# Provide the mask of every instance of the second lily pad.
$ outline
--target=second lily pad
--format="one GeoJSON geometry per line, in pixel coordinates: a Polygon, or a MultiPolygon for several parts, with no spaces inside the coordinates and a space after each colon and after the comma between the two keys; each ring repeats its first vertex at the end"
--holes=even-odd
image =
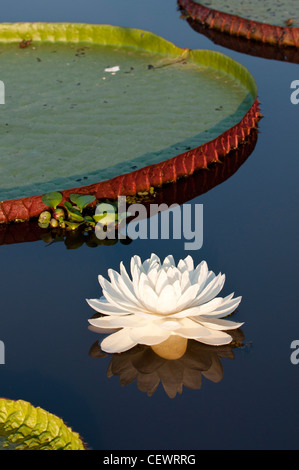
{"type": "Polygon", "coordinates": [[[194,20],[196,20],[212,29],[218,30],[231,35],[243,37],[261,42],[279,46],[292,46],[299,47],[299,4],[297,0],[232,0],[228,1],[225,0],[178,0],[179,6],[194,20]]]}

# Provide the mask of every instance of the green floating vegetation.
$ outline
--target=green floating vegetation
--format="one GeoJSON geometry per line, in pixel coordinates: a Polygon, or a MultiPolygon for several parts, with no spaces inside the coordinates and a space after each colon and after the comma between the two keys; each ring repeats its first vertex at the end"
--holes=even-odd
{"type": "Polygon", "coordinates": [[[64,208],[60,207],[57,207],[61,202],[63,198],[61,193],[58,192],[46,193],[42,198],[43,203],[52,209],[52,212],[47,210],[42,212],[39,217],[38,223],[41,228],[46,228],[50,227],[55,228],[59,228],[69,230],[75,230],[82,226],[89,230],[95,227],[96,223],[100,223],[103,218],[103,225],[112,225],[117,226],[121,221],[127,217],[128,213],[118,213],[118,207],[116,202],[112,203],[100,202],[96,208],[101,210],[95,213],[90,211],[86,212],[85,209],[97,200],[95,196],[76,193],[69,196],[70,201],[64,201],[64,208]]]}
{"type": "Polygon", "coordinates": [[[78,433],[73,432],[61,419],[39,407],[35,407],[26,401],[20,400],[12,400],[1,398],[0,401],[0,450],[85,450],[85,446],[78,433]]]}
{"type": "Polygon", "coordinates": [[[81,213],[85,207],[95,201],[95,197],[91,195],[73,194],[72,194],[70,195],[70,199],[79,209],[81,213]]]}
{"type": "Polygon", "coordinates": [[[40,214],[38,222],[41,228],[46,228],[50,227],[55,228],[59,227],[64,229],[67,228],[71,230],[75,230],[82,225],[89,225],[94,226],[95,222],[94,218],[83,214],[84,209],[93,202],[95,201],[95,197],[90,195],[74,194],[70,194],[70,201],[65,201],[64,204],[64,209],[60,207],[56,207],[60,204],[63,198],[62,194],[58,192],[52,192],[44,195],[42,198],[43,203],[48,207],[52,208],[52,212],[48,211],[44,211],[40,214]],[[74,204],[70,203],[71,200],[74,204]]]}
{"type": "Polygon", "coordinates": [[[47,194],[46,193],[43,197],[43,200],[44,204],[51,207],[55,209],[59,205],[62,200],[62,194],[58,192],[51,192],[47,194]]]}

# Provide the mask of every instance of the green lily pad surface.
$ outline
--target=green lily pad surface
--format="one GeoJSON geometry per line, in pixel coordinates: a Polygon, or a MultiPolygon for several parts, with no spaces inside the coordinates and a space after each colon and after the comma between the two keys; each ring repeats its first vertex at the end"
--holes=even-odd
{"type": "Polygon", "coordinates": [[[194,0],[195,3],[198,3],[211,9],[220,11],[228,14],[235,15],[251,20],[262,23],[265,23],[278,26],[299,26],[299,4],[298,0],[202,0],[194,0]],[[290,25],[288,20],[293,20],[290,25]]]}
{"type": "Polygon", "coordinates": [[[0,401],[0,450],[84,450],[85,448],[82,441],[77,433],[73,432],[60,418],[38,407],[35,407],[26,401],[20,400],[15,401],[2,398],[0,401]]]}
{"type": "Polygon", "coordinates": [[[97,183],[168,159],[215,138],[239,122],[250,108],[256,97],[255,81],[246,69],[223,54],[207,51],[192,51],[181,49],[153,34],[138,30],[108,26],[49,24],[0,25],[0,78],[5,86],[5,104],[0,106],[0,201],[15,199],[97,183]],[[27,47],[20,47],[20,41],[26,42],[27,47]]]}

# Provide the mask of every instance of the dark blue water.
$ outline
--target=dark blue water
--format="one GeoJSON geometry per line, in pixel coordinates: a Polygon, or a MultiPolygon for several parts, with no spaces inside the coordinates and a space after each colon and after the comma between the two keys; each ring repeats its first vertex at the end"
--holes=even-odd
{"type": "Polygon", "coordinates": [[[290,103],[290,83],[299,78],[298,65],[239,53],[220,46],[195,31],[181,18],[174,0],[136,2],[132,0],[43,2],[18,0],[1,6],[2,21],[61,21],[103,23],[142,28],[157,33],[181,47],[212,49],[224,52],[245,65],[256,78],[263,117],[260,121],[258,139],[254,150],[246,161],[233,176],[211,190],[188,201],[191,205],[204,204],[204,242],[201,250],[190,252],[196,264],[204,258],[215,272],[223,271],[228,277],[222,294],[234,293],[244,296],[235,319],[244,321],[244,347],[234,350],[234,360],[222,358],[223,377],[217,384],[203,376],[200,390],[185,389],[173,399],[169,398],[160,384],[152,397],[139,390],[136,382],[121,387],[119,377],[107,378],[106,373],[111,357],[93,358],[88,352],[99,336],[88,329],[87,319],[93,314],[85,299],[101,295],[97,280],[98,273],[106,276],[109,268],[119,269],[121,259],[128,267],[131,256],[138,254],[144,259],[153,252],[162,257],[172,253],[177,261],[189,254],[184,248],[184,240],[135,240],[129,245],[98,246],[92,249],[85,245],[78,249],[67,249],[62,242],[48,246],[42,241],[0,246],[1,272],[0,277],[1,293],[0,338],[6,345],[6,364],[0,366],[1,396],[14,399],[24,399],[61,417],[94,449],[298,449],[298,403],[299,367],[290,363],[291,342],[299,338],[298,283],[298,135],[299,107],[290,103]]]}

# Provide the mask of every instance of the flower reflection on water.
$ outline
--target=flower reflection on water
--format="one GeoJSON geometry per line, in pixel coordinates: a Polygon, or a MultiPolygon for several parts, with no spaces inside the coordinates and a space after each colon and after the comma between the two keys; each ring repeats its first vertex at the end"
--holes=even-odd
{"type": "MultiPolygon", "coordinates": [[[[224,371],[221,359],[228,359],[232,360],[235,358],[234,351],[236,347],[242,346],[244,336],[241,330],[237,330],[232,333],[233,341],[230,345],[218,346],[205,345],[194,340],[189,340],[185,354],[181,358],[174,360],[168,360],[161,357],[156,354],[151,347],[143,345],[138,345],[128,351],[118,354],[112,354],[107,373],[107,377],[120,376],[120,385],[125,386],[136,381],[139,391],[146,393],[149,397],[153,395],[161,383],[168,397],[175,398],[177,394],[182,394],[184,387],[194,390],[199,390],[202,385],[203,378],[210,381],[217,383],[223,379],[224,371]]],[[[89,353],[92,358],[102,358],[108,356],[107,353],[103,352],[97,341],[91,348],[89,353]]]]}

